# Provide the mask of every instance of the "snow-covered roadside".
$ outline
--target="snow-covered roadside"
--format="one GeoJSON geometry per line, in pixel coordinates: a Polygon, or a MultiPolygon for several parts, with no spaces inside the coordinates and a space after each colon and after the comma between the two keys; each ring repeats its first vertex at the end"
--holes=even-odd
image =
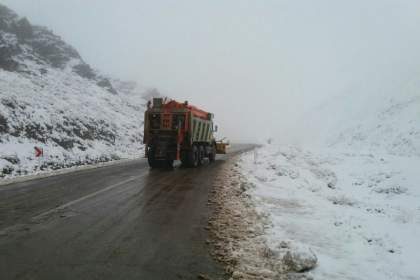
{"type": "Polygon", "coordinates": [[[290,280],[308,280],[313,278],[304,272],[316,265],[317,257],[307,248],[286,242],[280,242],[280,248],[272,248],[266,235],[266,230],[270,228],[270,222],[265,212],[257,210],[255,201],[249,193],[255,186],[242,174],[240,165],[236,163],[237,157],[225,163],[215,180],[208,204],[213,208],[213,213],[206,228],[209,232],[211,251],[214,258],[225,265],[225,269],[231,280],[256,280],[267,279],[290,280]]]}
{"type": "Polygon", "coordinates": [[[420,159],[416,157],[406,157],[383,154],[364,154],[333,151],[313,153],[301,150],[295,147],[282,147],[274,145],[269,145],[243,155],[240,164],[242,175],[256,187],[247,191],[255,203],[259,213],[268,214],[273,226],[265,231],[265,237],[272,252],[280,252],[285,243],[289,247],[306,248],[317,255],[318,261],[316,268],[307,274],[319,279],[420,279],[420,271],[417,266],[420,255],[418,248],[420,241],[420,188],[418,188],[420,159]]]}
{"type": "Polygon", "coordinates": [[[209,220],[207,229],[211,238],[207,242],[211,244],[211,251],[214,258],[225,265],[225,271],[235,279],[260,279],[262,275],[268,276],[272,276],[273,272],[267,269],[268,259],[265,253],[267,248],[263,234],[265,225],[264,218],[257,213],[254,206],[245,191],[251,186],[241,176],[237,167],[231,163],[226,165],[214,180],[213,187],[208,204],[213,208],[213,215],[209,220]]]}

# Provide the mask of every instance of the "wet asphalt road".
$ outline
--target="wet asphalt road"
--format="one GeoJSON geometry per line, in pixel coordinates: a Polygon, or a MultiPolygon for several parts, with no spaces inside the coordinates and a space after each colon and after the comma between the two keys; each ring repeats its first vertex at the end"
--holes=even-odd
{"type": "Polygon", "coordinates": [[[4,186],[0,186],[0,279],[183,279],[197,279],[199,274],[208,275],[213,279],[224,279],[223,268],[210,257],[208,244],[206,246],[207,233],[204,228],[212,211],[206,204],[213,180],[232,157],[240,151],[252,148],[248,145],[239,145],[233,148],[230,155],[222,156],[213,164],[194,169],[181,168],[177,166],[172,170],[150,170],[145,160],[138,160],[100,168],[81,171],[4,186]]]}

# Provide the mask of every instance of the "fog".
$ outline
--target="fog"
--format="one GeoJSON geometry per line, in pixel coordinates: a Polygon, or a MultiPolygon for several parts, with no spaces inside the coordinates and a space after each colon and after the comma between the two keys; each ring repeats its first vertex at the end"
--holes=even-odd
{"type": "Polygon", "coordinates": [[[289,128],[295,126],[305,113],[334,97],[341,95],[358,95],[381,94],[381,90],[402,82],[409,77],[419,74],[420,24],[420,1],[357,0],[353,1],[295,1],[268,0],[264,1],[208,1],[68,0],[0,0],[33,23],[47,26],[75,47],[89,64],[105,73],[126,80],[134,80],[145,87],[156,87],[164,94],[180,100],[188,100],[192,103],[214,113],[221,130],[219,135],[225,135],[233,141],[259,141],[268,137],[288,138],[289,128]]]}

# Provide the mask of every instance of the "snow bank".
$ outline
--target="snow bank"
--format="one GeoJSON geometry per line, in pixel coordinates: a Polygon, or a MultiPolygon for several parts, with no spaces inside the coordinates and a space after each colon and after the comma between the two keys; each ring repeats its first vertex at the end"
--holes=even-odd
{"type": "Polygon", "coordinates": [[[267,213],[255,207],[259,205],[250,194],[256,186],[242,174],[240,165],[231,160],[223,165],[213,183],[213,188],[208,203],[214,211],[206,228],[209,232],[210,239],[208,241],[212,246],[212,254],[216,260],[225,264],[225,269],[232,279],[256,280],[267,279],[292,280],[307,280],[313,278],[307,272],[315,267],[318,261],[317,257],[309,247],[285,241],[275,244],[268,238],[267,230],[271,230],[271,222],[267,213]]]}
{"type": "MultiPolygon", "coordinates": [[[[420,279],[420,272],[418,262],[420,255],[418,248],[420,232],[420,174],[418,170],[420,159],[415,157],[398,156],[386,153],[381,154],[340,152],[335,150],[308,152],[295,147],[282,147],[274,145],[269,145],[244,155],[240,163],[242,175],[255,185],[254,189],[248,190],[259,212],[268,215],[273,226],[265,232],[270,251],[280,253],[289,252],[285,260],[295,266],[293,262],[300,255],[309,260],[318,259],[318,265],[307,274],[317,279],[420,279]]],[[[302,265],[297,265],[296,271],[305,270],[305,261],[302,265]]]]}

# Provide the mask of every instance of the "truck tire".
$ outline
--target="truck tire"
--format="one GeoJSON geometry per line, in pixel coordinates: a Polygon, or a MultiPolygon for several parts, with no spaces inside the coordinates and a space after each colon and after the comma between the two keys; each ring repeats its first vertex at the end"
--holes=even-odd
{"type": "Polygon", "coordinates": [[[183,167],[188,167],[189,165],[189,151],[188,151],[185,150],[181,152],[181,160],[180,158],[183,167]]]}
{"type": "Polygon", "coordinates": [[[198,148],[198,166],[200,166],[204,163],[205,151],[204,147],[201,144],[198,148]]]}
{"type": "Polygon", "coordinates": [[[173,166],[174,160],[167,160],[165,161],[164,162],[164,167],[167,168],[173,168],[173,166]]]}
{"type": "Polygon", "coordinates": [[[198,165],[198,149],[197,145],[193,145],[190,151],[190,166],[193,167],[197,167],[198,165]]]}
{"type": "Polygon", "coordinates": [[[191,149],[185,154],[187,155],[186,158],[181,162],[184,164],[188,167],[197,167],[198,165],[198,149],[197,145],[192,145],[191,149]]]}
{"type": "Polygon", "coordinates": [[[148,147],[147,155],[148,163],[151,168],[157,168],[161,166],[160,162],[156,160],[154,155],[155,153],[154,148],[152,147],[148,147]]]}
{"type": "Polygon", "coordinates": [[[211,163],[213,163],[215,161],[216,157],[216,148],[214,144],[213,144],[210,152],[208,156],[210,164],[211,163]]]}

